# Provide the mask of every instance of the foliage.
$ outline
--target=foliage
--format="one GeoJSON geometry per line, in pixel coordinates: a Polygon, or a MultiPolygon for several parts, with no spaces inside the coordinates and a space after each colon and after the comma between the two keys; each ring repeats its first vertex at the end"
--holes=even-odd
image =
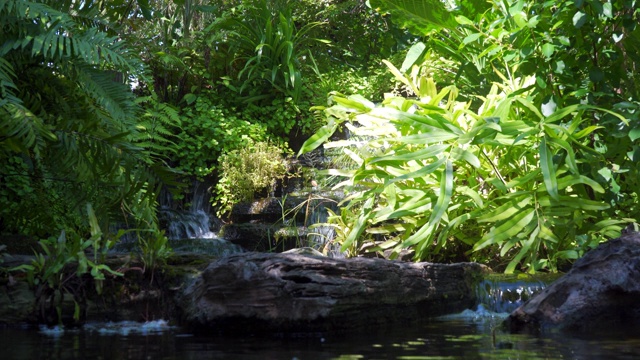
{"type": "MultiPolygon", "coordinates": [[[[2,24],[1,71],[3,99],[0,105],[0,160],[3,164],[13,162],[13,167],[2,172],[11,172],[7,185],[15,195],[24,192],[24,179],[38,196],[24,199],[35,201],[21,205],[24,212],[10,214],[3,211],[10,206],[2,204],[2,221],[12,229],[47,236],[62,229],[82,226],[82,204],[92,202],[98,217],[105,224],[112,219],[121,218],[123,209],[133,208],[142,203],[152,205],[161,182],[171,183],[172,173],[160,163],[155,162],[148,151],[132,144],[130,135],[135,132],[137,106],[129,86],[123,80],[125,74],[143,76],[141,63],[114,34],[114,30],[102,15],[99,2],[69,2],[1,1],[0,18],[2,24]],[[53,206],[40,206],[41,198],[53,206]]],[[[7,202],[21,202],[12,195],[7,202]]]]}
{"type": "Polygon", "coordinates": [[[150,271],[151,275],[151,282],[153,282],[155,272],[160,266],[164,265],[173,252],[168,243],[168,239],[164,232],[156,230],[150,233],[149,237],[139,236],[140,258],[144,265],[143,272],[150,271]]]}
{"type": "Polygon", "coordinates": [[[300,97],[303,85],[303,79],[301,67],[301,59],[307,51],[305,47],[308,42],[313,40],[318,41],[322,40],[309,38],[307,34],[322,23],[314,22],[306,23],[300,29],[296,26],[292,13],[292,4],[288,2],[268,2],[264,0],[259,0],[242,7],[234,14],[223,20],[213,24],[212,31],[226,30],[229,44],[229,49],[233,54],[234,62],[239,62],[240,69],[237,76],[240,81],[238,87],[229,82],[230,87],[240,93],[249,92],[247,100],[252,101],[273,98],[272,91],[293,99],[295,104],[300,97]]]}
{"type": "Polygon", "coordinates": [[[160,102],[156,93],[146,96],[141,96],[136,98],[136,103],[142,105],[143,111],[138,118],[136,125],[136,132],[132,134],[132,142],[136,145],[146,149],[150,152],[152,156],[159,157],[161,161],[167,161],[175,155],[176,149],[176,141],[175,129],[181,127],[182,123],[182,119],[179,114],[179,110],[167,103],[160,102]]]}
{"type": "Polygon", "coordinates": [[[392,248],[397,255],[402,249],[413,248],[417,260],[444,260],[456,254],[446,253],[452,241],[464,243],[469,250],[479,251],[488,247],[498,246],[502,256],[511,255],[506,271],[511,273],[518,264],[532,272],[547,267],[555,270],[559,261],[575,258],[607,237],[617,235],[624,220],[602,220],[600,211],[610,208],[603,200],[604,189],[592,172],[591,164],[604,163],[606,158],[591,145],[590,136],[600,129],[596,126],[580,127],[588,118],[588,111],[605,111],[588,105],[572,105],[544,115],[531,102],[530,92],[522,91],[535,81],[532,77],[493,86],[476,113],[469,108],[470,104],[457,102],[457,89],[450,86],[438,92],[431,78],[404,76],[389,63],[392,71],[417,95],[417,100],[391,96],[378,106],[360,97],[333,97],[336,105],[326,110],[332,121],[309,140],[301,151],[310,150],[326,140],[342,122],[352,133],[370,139],[364,143],[349,140],[325,145],[342,147],[359,166],[355,171],[328,171],[348,178],[343,184],[351,195],[347,207],[356,209],[351,216],[334,216],[346,229],[341,240],[343,250],[361,247],[365,239],[383,235],[387,240],[378,244],[380,250],[392,248]]]}
{"type": "Polygon", "coordinates": [[[75,321],[79,321],[85,309],[86,293],[85,275],[91,275],[97,292],[101,293],[104,279],[109,275],[121,276],[122,274],[112,270],[104,261],[105,255],[118,239],[104,235],[100,229],[92,207],[87,203],[87,216],[91,225],[91,237],[87,239],[74,232],[68,234],[63,230],[58,237],[50,237],[40,241],[43,253],[35,252],[35,258],[30,265],[22,265],[13,269],[26,272],[29,283],[35,291],[39,321],[63,323],[62,305],[66,294],[70,294],[73,298],[75,305],[73,317],[75,321]]]}
{"type": "Polygon", "coordinates": [[[626,52],[637,54],[636,7],[629,2],[535,2],[520,0],[507,2],[461,1],[451,7],[440,1],[372,0],[370,5],[391,14],[392,18],[416,33],[426,36],[426,41],[412,46],[400,70],[387,62],[393,74],[404,84],[403,97],[387,98],[380,107],[361,98],[335,96],[336,105],[326,110],[330,122],[306,142],[303,152],[326,142],[343,121],[355,134],[372,137],[366,143],[343,142],[326,145],[343,147],[359,166],[355,171],[333,171],[351,177],[345,182],[355,193],[350,200],[353,214],[340,220],[349,231],[344,231],[343,248],[359,247],[364,238],[385,237],[378,249],[414,249],[416,259],[447,259],[447,247],[462,244],[477,258],[499,249],[500,256],[508,259],[507,273],[519,267],[533,272],[543,268],[555,270],[562,261],[574,259],[607,238],[617,236],[623,224],[638,216],[636,170],[632,164],[637,152],[633,142],[638,138],[634,81],[635,56],[625,56],[626,52]],[[446,70],[455,70],[454,79],[439,71],[432,75],[460,85],[461,97],[457,87],[449,86],[438,92],[425,64],[436,55],[452,58],[446,70]]]}
{"type": "Polygon", "coordinates": [[[186,174],[194,174],[199,177],[211,175],[217,168],[219,157],[228,152],[248,146],[252,140],[257,141],[266,140],[267,136],[264,127],[259,124],[254,124],[244,119],[232,109],[214,105],[208,96],[194,96],[193,106],[185,109],[181,126],[177,135],[179,140],[176,144],[177,158],[179,162],[179,168],[186,174]]]}
{"type": "Polygon", "coordinates": [[[218,214],[221,215],[230,212],[235,204],[253,199],[256,193],[273,191],[277,181],[282,180],[288,173],[288,167],[280,147],[267,142],[251,142],[244,147],[225,153],[220,160],[221,167],[220,178],[216,188],[217,194],[213,200],[218,209],[218,214]]]}

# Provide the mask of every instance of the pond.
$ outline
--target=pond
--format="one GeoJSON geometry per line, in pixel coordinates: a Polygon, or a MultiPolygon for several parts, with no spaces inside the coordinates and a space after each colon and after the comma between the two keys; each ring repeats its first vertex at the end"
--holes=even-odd
{"type": "Polygon", "coordinates": [[[88,323],[81,329],[62,331],[58,329],[25,327],[21,328],[0,328],[0,360],[25,359],[270,359],[298,360],[319,359],[640,359],[640,333],[638,329],[608,328],[596,333],[573,335],[551,332],[540,335],[509,334],[499,330],[499,325],[506,315],[542,288],[554,278],[532,278],[492,276],[480,283],[477,290],[480,304],[476,309],[440,318],[417,321],[408,326],[399,325],[371,327],[363,331],[344,333],[320,333],[274,334],[270,336],[254,336],[248,327],[246,336],[231,337],[214,334],[192,334],[161,320],[144,323],[127,322],[113,323],[88,323]]]}
{"type": "Polygon", "coordinates": [[[169,326],[163,322],[155,322],[144,324],[91,324],[82,330],[59,332],[25,328],[0,329],[1,359],[261,359],[447,359],[636,359],[640,357],[640,336],[611,331],[607,335],[595,334],[580,337],[563,335],[555,333],[539,336],[506,334],[493,329],[502,317],[482,310],[439,319],[432,319],[411,327],[372,328],[369,332],[348,335],[332,334],[301,334],[284,336],[256,337],[234,337],[193,335],[169,326]]]}

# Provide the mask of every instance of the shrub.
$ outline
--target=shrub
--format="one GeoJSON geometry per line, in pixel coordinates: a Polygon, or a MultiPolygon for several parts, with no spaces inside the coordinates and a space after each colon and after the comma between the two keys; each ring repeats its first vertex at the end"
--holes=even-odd
{"type": "Polygon", "coordinates": [[[252,142],[248,145],[224,154],[220,162],[220,178],[216,188],[217,193],[214,199],[214,203],[218,208],[217,212],[219,216],[230,212],[233,206],[239,202],[253,199],[256,193],[273,190],[277,181],[283,179],[287,174],[287,163],[283,156],[282,148],[267,142],[252,142]]]}

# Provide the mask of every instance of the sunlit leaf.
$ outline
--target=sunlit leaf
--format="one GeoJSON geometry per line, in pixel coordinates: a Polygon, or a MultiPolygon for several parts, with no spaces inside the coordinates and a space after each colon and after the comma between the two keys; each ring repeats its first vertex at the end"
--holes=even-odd
{"type": "Polygon", "coordinates": [[[551,197],[555,199],[559,199],[558,188],[555,168],[553,162],[553,155],[547,145],[546,141],[546,137],[543,137],[540,142],[539,149],[540,162],[540,166],[543,176],[544,181],[547,191],[551,197]]]}
{"type": "Polygon", "coordinates": [[[527,207],[507,220],[500,223],[500,224],[493,228],[486,234],[482,238],[474,247],[474,250],[480,250],[492,244],[499,244],[515,236],[533,220],[535,213],[535,209],[531,207],[527,207]]]}

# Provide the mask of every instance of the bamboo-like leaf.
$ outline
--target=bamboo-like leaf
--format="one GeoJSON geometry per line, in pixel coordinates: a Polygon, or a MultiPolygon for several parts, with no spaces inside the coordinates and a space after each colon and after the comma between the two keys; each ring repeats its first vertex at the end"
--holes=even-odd
{"type": "Polygon", "coordinates": [[[534,104],[530,101],[524,98],[520,97],[516,97],[515,100],[519,102],[532,112],[538,119],[543,120],[544,118],[542,114],[534,104]]]}
{"type": "Polygon", "coordinates": [[[398,155],[389,155],[380,157],[372,158],[367,164],[376,164],[380,166],[397,164],[413,160],[421,160],[428,159],[435,156],[441,155],[444,151],[451,146],[448,144],[441,144],[437,145],[433,145],[417,151],[412,151],[398,155]]]}
{"type": "MultiPolygon", "coordinates": [[[[566,141],[562,139],[557,136],[549,135],[549,143],[557,145],[563,149],[567,152],[566,159],[566,163],[569,168],[573,174],[579,174],[580,172],[577,166],[576,157],[575,153],[571,145],[566,141]]],[[[547,134],[554,132],[552,131],[547,131],[547,134]]]]}
{"type": "Polygon", "coordinates": [[[390,72],[394,75],[396,79],[404,84],[410,88],[415,94],[419,93],[419,91],[410,79],[409,79],[399,70],[390,62],[386,60],[382,60],[383,63],[389,68],[390,72]]]}
{"type": "Polygon", "coordinates": [[[374,198],[370,197],[363,206],[363,210],[355,223],[353,227],[344,241],[341,247],[341,251],[345,251],[353,244],[355,240],[359,238],[363,232],[368,221],[373,215],[372,211],[374,198]]]}
{"type": "Polygon", "coordinates": [[[592,125],[594,126],[589,126],[585,128],[574,134],[575,139],[580,139],[585,137],[591,134],[595,131],[603,128],[602,126],[598,126],[592,125]]]}
{"type": "Polygon", "coordinates": [[[584,184],[589,186],[596,192],[601,194],[605,191],[603,187],[596,181],[583,175],[568,175],[558,179],[558,188],[563,189],[576,184],[584,184]]]}
{"type": "Polygon", "coordinates": [[[400,181],[416,178],[422,177],[432,173],[442,166],[447,160],[444,156],[435,162],[431,164],[427,165],[416,171],[408,173],[404,175],[391,179],[387,184],[389,184],[400,181]]]}
{"type": "Polygon", "coordinates": [[[493,228],[486,234],[482,238],[474,247],[475,252],[493,244],[500,244],[517,235],[533,220],[535,213],[535,209],[531,207],[528,207],[501,223],[493,228]]]}
{"type": "Polygon", "coordinates": [[[552,153],[548,147],[546,143],[546,135],[541,139],[539,147],[540,166],[543,176],[544,181],[547,191],[551,197],[555,199],[559,199],[558,186],[557,182],[556,173],[553,162],[553,157],[552,153]]]}
{"type": "Polygon", "coordinates": [[[319,147],[325,142],[334,134],[338,127],[338,123],[331,119],[330,119],[327,124],[322,127],[313,135],[306,140],[303,144],[298,153],[298,156],[311,151],[319,147]]]}
{"type": "Polygon", "coordinates": [[[540,206],[549,207],[553,208],[563,206],[579,209],[586,210],[599,211],[609,209],[610,205],[606,203],[577,197],[565,196],[560,196],[556,199],[545,197],[539,197],[538,202],[540,206]]]}
{"type": "Polygon", "coordinates": [[[417,231],[405,240],[402,244],[403,247],[408,247],[418,244],[416,251],[416,258],[422,258],[432,245],[430,239],[432,239],[437,228],[441,220],[449,207],[453,190],[453,166],[451,161],[447,161],[444,171],[441,178],[440,189],[440,193],[431,213],[428,223],[424,225],[417,231]]]}
{"type": "Polygon", "coordinates": [[[534,168],[536,169],[526,174],[525,176],[519,177],[513,180],[509,181],[506,185],[507,188],[514,188],[525,187],[525,185],[536,180],[534,179],[539,176],[541,172],[540,168],[534,168]]]}
{"type": "Polygon", "coordinates": [[[553,114],[549,116],[545,119],[545,123],[550,123],[555,122],[574,112],[584,109],[585,109],[585,106],[581,104],[575,104],[559,109],[557,109],[553,114]]]}
{"type": "Polygon", "coordinates": [[[522,248],[514,258],[510,261],[505,270],[505,274],[512,274],[514,271],[516,266],[519,264],[523,257],[527,256],[532,254],[532,248],[537,239],[537,237],[540,231],[540,227],[536,227],[530,234],[528,239],[522,243],[522,248]]]}
{"type": "Polygon", "coordinates": [[[453,147],[450,153],[450,158],[457,161],[461,159],[464,160],[471,165],[476,168],[482,167],[480,161],[476,155],[470,151],[459,147],[453,147]]]}
{"type": "Polygon", "coordinates": [[[425,144],[425,145],[434,143],[443,142],[455,139],[459,136],[447,131],[436,128],[431,128],[428,132],[419,134],[409,135],[401,137],[394,139],[394,141],[402,143],[411,144],[425,144]]]}
{"type": "Polygon", "coordinates": [[[492,211],[481,216],[477,217],[476,221],[480,223],[487,222],[497,222],[511,217],[520,212],[530,204],[533,198],[532,196],[526,196],[521,200],[515,199],[508,202],[498,207],[492,211]]]}
{"type": "Polygon", "coordinates": [[[453,167],[452,162],[448,160],[445,166],[444,172],[441,178],[440,189],[440,194],[431,214],[429,221],[430,226],[435,227],[437,223],[439,223],[441,219],[447,210],[450,202],[453,190],[453,167]]]}
{"type": "Polygon", "coordinates": [[[350,96],[346,98],[341,97],[337,96],[332,98],[336,103],[345,107],[357,110],[362,112],[366,112],[371,110],[371,109],[375,108],[375,104],[374,104],[360,96],[354,95],[355,96],[350,96]]]}

